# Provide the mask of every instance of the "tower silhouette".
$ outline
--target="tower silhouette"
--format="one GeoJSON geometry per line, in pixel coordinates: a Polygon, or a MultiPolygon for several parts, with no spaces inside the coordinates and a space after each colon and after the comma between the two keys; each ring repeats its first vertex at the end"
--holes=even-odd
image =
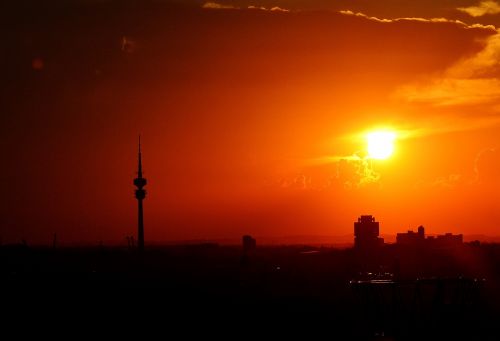
{"type": "Polygon", "coordinates": [[[134,179],[133,183],[137,188],[135,192],[135,196],[138,201],[138,250],[142,252],[144,249],[144,232],[143,209],[143,201],[146,196],[146,191],[144,187],[147,183],[147,179],[143,178],[142,171],[142,163],[141,144],[141,140],[139,135],[138,163],[138,172],[137,178],[134,179]]]}

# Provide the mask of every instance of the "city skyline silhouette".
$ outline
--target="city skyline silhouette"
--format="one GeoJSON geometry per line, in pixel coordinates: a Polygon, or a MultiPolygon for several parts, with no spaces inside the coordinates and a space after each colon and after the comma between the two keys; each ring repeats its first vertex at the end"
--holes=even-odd
{"type": "Polygon", "coordinates": [[[174,338],[234,339],[243,336],[317,337],[344,340],[499,340],[497,322],[500,317],[500,56],[500,0],[373,1],[365,0],[214,0],[4,0],[0,5],[2,48],[0,55],[0,139],[2,204],[0,208],[0,287],[3,316],[3,338],[31,331],[38,337],[118,334],[139,331],[142,339],[151,334],[174,338]]]}

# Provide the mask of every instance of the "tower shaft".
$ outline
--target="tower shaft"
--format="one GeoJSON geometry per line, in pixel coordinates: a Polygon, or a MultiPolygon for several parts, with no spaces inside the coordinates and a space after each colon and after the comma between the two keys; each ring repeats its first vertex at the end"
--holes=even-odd
{"type": "Polygon", "coordinates": [[[144,249],[144,222],[143,205],[143,201],[146,196],[146,192],[144,188],[147,184],[147,180],[143,177],[142,170],[142,163],[141,142],[139,136],[139,142],[138,165],[138,176],[134,180],[134,184],[137,188],[135,192],[135,196],[138,201],[138,249],[141,253],[144,249]]]}
{"type": "Polygon", "coordinates": [[[144,231],[143,210],[143,199],[138,199],[138,248],[141,253],[144,249],[144,231]]]}

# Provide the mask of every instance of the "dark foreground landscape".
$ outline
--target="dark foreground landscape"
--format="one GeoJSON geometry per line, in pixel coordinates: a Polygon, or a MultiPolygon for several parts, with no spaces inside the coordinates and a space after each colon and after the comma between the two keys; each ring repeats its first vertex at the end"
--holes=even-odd
{"type": "Polygon", "coordinates": [[[180,332],[183,339],[195,336],[238,339],[248,335],[266,335],[271,332],[285,337],[300,332],[336,339],[428,339],[435,336],[441,338],[496,339],[499,334],[498,320],[500,314],[500,246],[495,244],[466,244],[459,249],[441,250],[402,250],[390,244],[368,259],[354,250],[298,246],[259,247],[244,256],[241,247],[203,244],[148,248],[142,255],[133,249],[100,247],[92,248],[34,248],[23,245],[7,245],[0,247],[3,321],[6,329],[12,321],[38,327],[50,334],[62,326],[93,333],[104,327],[118,333],[143,327],[145,332],[170,335],[180,332]]]}

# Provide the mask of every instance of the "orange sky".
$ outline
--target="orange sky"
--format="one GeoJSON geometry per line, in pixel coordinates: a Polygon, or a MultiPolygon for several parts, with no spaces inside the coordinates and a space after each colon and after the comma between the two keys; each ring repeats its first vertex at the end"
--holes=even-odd
{"type": "Polygon", "coordinates": [[[373,214],[381,223],[382,233],[390,234],[423,224],[429,233],[451,232],[500,236],[500,82],[499,78],[500,44],[500,5],[470,1],[288,1],[155,2],[74,1],[70,4],[56,1],[49,5],[7,4],[0,18],[11,28],[2,40],[7,55],[0,60],[3,76],[0,82],[2,178],[3,204],[0,209],[0,236],[4,242],[28,241],[49,243],[55,231],[63,242],[125,241],[125,236],[135,234],[136,208],[132,183],[136,166],[136,142],[138,133],[143,134],[145,175],[149,181],[145,209],[146,241],[237,238],[246,232],[259,237],[306,236],[340,236],[352,234],[353,222],[360,214],[373,214]],[[365,152],[364,140],[354,137],[378,127],[389,127],[400,132],[393,157],[369,164],[352,158],[365,152]]]}

